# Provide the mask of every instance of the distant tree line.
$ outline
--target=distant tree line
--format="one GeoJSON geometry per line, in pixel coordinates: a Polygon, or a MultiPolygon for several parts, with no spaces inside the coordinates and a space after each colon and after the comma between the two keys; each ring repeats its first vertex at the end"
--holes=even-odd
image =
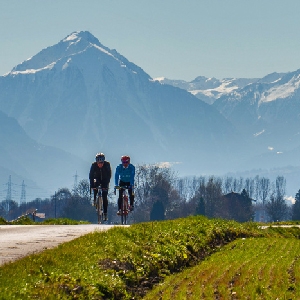
{"type": "MultiPolygon", "coordinates": [[[[135,203],[135,210],[131,217],[131,222],[145,222],[155,220],[164,220],[195,215],[204,215],[210,218],[221,218],[235,220],[242,222],[255,220],[264,222],[288,220],[300,220],[300,189],[295,197],[296,203],[289,206],[285,200],[286,179],[279,175],[273,183],[267,178],[257,176],[253,178],[236,178],[229,176],[223,177],[208,176],[178,178],[171,168],[162,168],[156,165],[137,165],[136,170],[135,203]]],[[[32,201],[19,205],[14,201],[0,201],[0,215],[8,220],[12,220],[22,215],[31,213],[35,211],[45,213],[47,218],[68,218],[76,220],[85,220],[96,224],[96,215],[95,210],[91,203],[89,180],[82,180],[71,191],[67,188],[62,188],[49,198],[43,199],[38,198],[32,201]]],[[[111,223],[119,223],[119,218],[116,214],[117,208],[116,204],[117,198],[113,195],[111,187],[109,195],[108,217],[111,223]]]]}

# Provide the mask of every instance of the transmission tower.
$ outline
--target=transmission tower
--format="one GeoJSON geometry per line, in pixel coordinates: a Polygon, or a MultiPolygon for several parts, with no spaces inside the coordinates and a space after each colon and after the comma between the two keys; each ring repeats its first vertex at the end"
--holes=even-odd
{"type": "Polygon", "coordinates": [[[26,202],[26,193],[24,180],[23,179],[22,185],[21,196],[20,200],[20,204],[25,204],[26,202]]]}
{"type": "Polygon", "coordinates": [[[77,174],[77,170],[76,173],[73,177],[74,177],[74,183],[73,190],[75,194],[77,194],[78,182],[78,178],[79,176],[77,174]]]}
{"type": "Polygon", "coordinates": [[[10,201],[12,200],[11,197],[12,199],[11,190],[11,174],[9,177],[9,180],[7,184],[7,192],[5,204],[4,207],[6,212],[7,210],[7,213],[10,209],[10,201]]]}

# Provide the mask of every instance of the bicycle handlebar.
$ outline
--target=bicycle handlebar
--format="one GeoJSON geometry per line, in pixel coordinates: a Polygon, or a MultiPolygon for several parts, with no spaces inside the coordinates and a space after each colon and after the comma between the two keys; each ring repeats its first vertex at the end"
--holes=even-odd
{"type": "Polygon", "coordinates": [[[98,186],[90,189],[96,190],[100,189],[104,190],[108,190],[108,188],[103,188],[102,189],[101,184],[98,186]]]}
{"type": "Polygon", "coordinates": [[[128,189],[126,190],[130,189],[133,189],[133,187],[129,186],[115,186],[114,189],[128,189]]]}

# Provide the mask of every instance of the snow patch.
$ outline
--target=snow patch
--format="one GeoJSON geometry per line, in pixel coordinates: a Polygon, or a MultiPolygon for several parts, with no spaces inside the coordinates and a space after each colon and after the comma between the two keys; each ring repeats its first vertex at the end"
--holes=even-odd
{"type": "Polygon", "coordinates": [[[63,40],[65,42],[66,41],[70,41],[74,40],[78,38],[77,32],[75,32],[73,33],[63,40]]]}
{"type": "Polygon", "coordinates": [[[71,60],[71,59],[70,57],[64,65],[63,64],[62,70],[66,69],[68,66],[71,60]]]}
{"type": "Polygon", "coordinates": [[[296,81],[293,85],[293,82],[289,82],[285,84],[275,87],[271,88],[268,92],[264,93],[262,97],[261,98],[261,102],[270,102],[275,100],[279,98],[282,99],[284,99],[288,97],[292,94],[293,94],[295,90],[299,88],[300,82],[300,81],[296,81]]]}
{"type": "Polygon", "coordinates": [[[156,77],[158,78],[153,78],[153,81],[162,81],[166,79],[165,77],[156,77]]]}
{"type": "Polygon", "coordinates": [[[55,66],[56,62],[54,62],[50,64],[43,68],[37,69],[29,69],[22,71],[13,71],[7,74],[17,75],[20,74],[32,74],[45,70],[49,69],[48,70],[54,69],[52,68],[55,66]]]}

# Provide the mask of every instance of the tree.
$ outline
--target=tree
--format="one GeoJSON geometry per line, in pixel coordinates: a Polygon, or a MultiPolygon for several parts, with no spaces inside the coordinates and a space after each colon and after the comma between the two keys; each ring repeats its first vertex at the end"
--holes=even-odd
{"type": "Polygon", "coordinates": [[[95,209],[91,204],[89,198],[83,198],[76,194],[71,197],[67,199],[61,214],[60,217],[65,218],[67,218],[75,220],[80,220],[89,221],[93,223],[97,222],[96,213],[95,214],[95,209]]]}
{"type": "Polygon", "coordinates": [[[244,188],[241,194],[233,192],[223,196],[220,199],[220,203],[217,208],[217,216],[221,218],[233,220],[240,222],[245,222],[253,220],[252,200],[244,188]]]}
{"type": "Polygon", "coordinates": [[[252,202],[252,200],[245,189],[243,189],[241,195],[241,208],[240,218],[241,222],[243,222],[252,221],[254,217],[252,202]]]}
{"type": "Polygon", "coordinates": [[[158,200],[153,205],[152,209],[150,213],[150,220],[164,220],[165,218],[165,210],[163,202],[158,200]]]}
{"type": "Polygon", "coordinates": [[[196,211],[196,215],[201,215],[205,216],[205,203],[203,197],[200,197],[197,202],[196,211]]]}
{"type": "Polygon", "coordinates": [[[272,194],[271,193],[270,199],[266,204],[266,211],[269,217],[273,222],[280,221],[285,219],[287,215],[288,209],[287,205],[284,199],[285,191],[286,181],[283,176],[278,176],[276,179],[272,194]]]}
{"type": "Polygon", "coordinates": [[[207,183],[206,183],[204,196],[203,196],[205,203],[206,216],[211,217],[211,218],[216,216],[216,212],[219,201],[222,195],[222,182],[220,178],[217,178],[213,176],[209,178],[207,183]]]}
{"type": "Polygon", "coordinates": [[[247,193],[251,199],[252,199],[254,195],[255,187],[254,179],[252,178],[247,178],[245,181],[244,188],[247,192],[247,193]]]}
{"type": "Polygon", "coordinates": [[[279,198],[276,194],[272,193],[270,197],[270,199],[266,204],[266,210],[267,214],[272,222],[274,222],[284,220],[287,213],[287,205],[284,200],[283,198],[279,198]]]}
{"type": "Polygon", "coordinates": [[[71,192],[66,188],[62,188],[58,190],[53,199],[54,203],[54,208],[55,212],[54,216],[55,218],[60,217],[62,217],[62,213],[67,203],[67,202],[72,196],[71,192]]]}
{"type": "Polygon", "coordinates": [[[150,220],[150,214],[154,205],[157,201],[162,201],[165,211],[165,218],[169,219],[177,217],[180,210],[180,197],[174,186],[175,186],[176,178],[170,168],[162,167],[155,165],[143,165],[139,166],[136,166],[135,194],[136,200],[136,208],[135,219],[137,222],[148,221],[150,220]]]}
{"type": "Polygon", "coordinates": [[[295,202],[292,207],[292,220],[300,220],[300,188],[295,196],[295,202]]]}
{"type": "Polygon", "coordinates": [[[84,179],[85,180],[81,180],[78,184],[77,187],[76,192],[80,197],[89,199],[90,195],[90,184],[88,180],[84,179]]]}

